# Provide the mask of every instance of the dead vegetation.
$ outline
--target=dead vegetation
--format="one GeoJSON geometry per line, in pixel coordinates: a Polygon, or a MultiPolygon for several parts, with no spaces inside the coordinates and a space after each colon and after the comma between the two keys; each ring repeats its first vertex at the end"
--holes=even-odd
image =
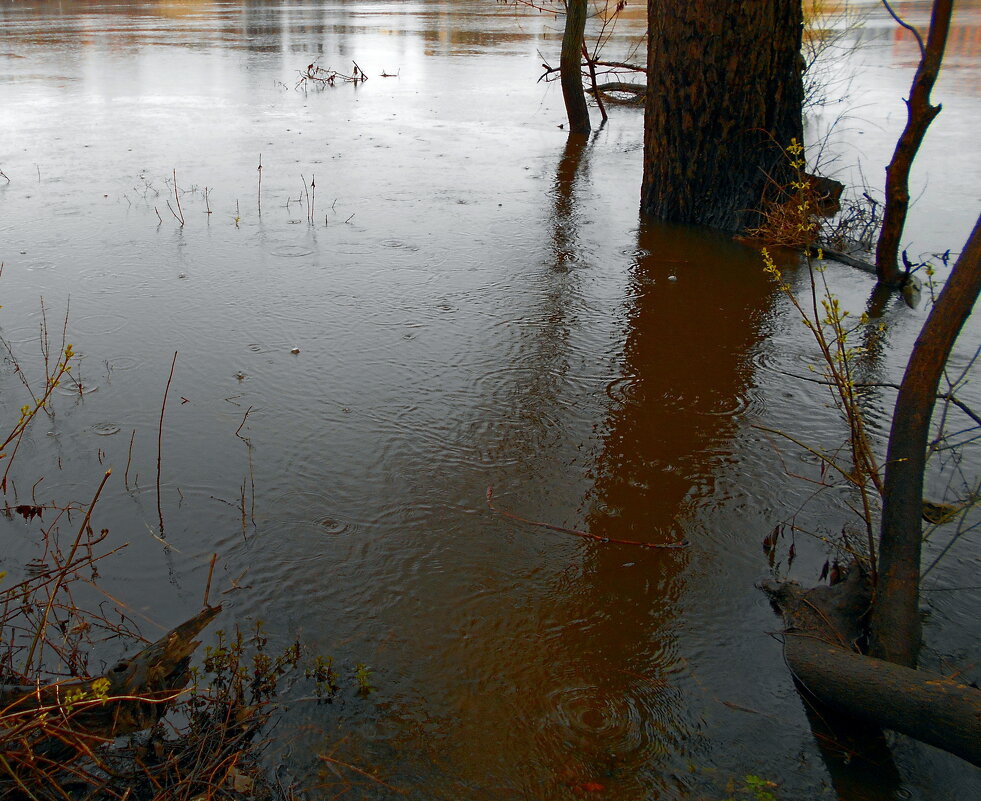
{"type": "MultiPolygon", "coordinates": [[[[315,61],[307,65],[305,69],[298,71],[298,79],[294,88],[306,90],[311,87],[321,89],[329,86],[333,87],[337,82],[359,84],[367,81],[368,77],[356,62],[352,62],[353,68],[352,73],[348,75],[329,68],[322,67],[315,61]]],[[[386,73],[383,77],[392,77],[386,73]]]]}
{"type": "Polygon", "coordinates": [[[111,603],[96,583],[102,561],[123,548],[109,545],[108,531],[94,532],[90,521],[99,493],[86,508],[18,505],[1,508],[7,519],[24,518],[24,527],[39,527],[43,554],[30,564],[22,580],[4,586],[0,598],[0,625],[3,635],[0,657],[0,798],[55,799],[229,799],[290,797],[287,788],[270,786],[260,765],[262,745],[258,737],[267,722],[279,678],[296,665],[301,651],[296,644],[278,656],[268,655],[261,632],[248,639],[237,633],[232,642],[207,649],[202,667],[192,670],[189,658],[200,643],[194,638],[220,613],[220,607],[207,606],[191,619],[104,670],[91,670],[106,642],[121,640],[138,644],[143,641],[131,616],[121,604],[111,603]],[[72,512],[83,517],[69,549],[60,544],[59,528],[72,512]]]}
{"type": "MultiPolygon", "coordinates": [[[[27,400],[0,438],[0,465],[3,469],[0,506],[7,528],[24,541],[36,543],[31,560],[24,565],[5,558],[7,570],[0,573],[0,799],[123,801],[220,801],[236,799],[290,799],[295,791],[271,779],[262,763],[264,734],[284,677],[298,667],[302,651],[298,642],[275,654],[259,626],[249,637],[236,628],[231,636],[216,632],[216,643],[192,666],[192,655],[200,644],[197,638],[222,610],[209,604],[210,572],[201,611],[151,643],[142,636],[131,609],[99,586],[106,559],[126,548],[112,543],[108,529],[96,527],[94,514],[113,471],[106,469],[88,502],[54,503],[19,497],[11,468],[34,420],[53,414],[53,389],[77,381],[73,346],[66,340],[67,314],[60,348],[52,348],[44,314],[41,330],[43,382],[33,383],[5,339],[6,365],[21,381],[27,400]],[[106,662],[122,652],[126,657],[106,662]]],[[[322,682],[323,670],[313,673],[316,700],[328,700],[337,689],[335,681],[322,682]]]]}

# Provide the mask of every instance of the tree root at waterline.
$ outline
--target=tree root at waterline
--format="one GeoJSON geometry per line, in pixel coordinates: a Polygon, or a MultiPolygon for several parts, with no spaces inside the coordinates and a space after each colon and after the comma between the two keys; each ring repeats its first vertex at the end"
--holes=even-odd
{"type": "Polygon", "coordinates": [[[844,581],[832,587],[816,587],[807,591],[793,582],[764,582],[761,586],[785,620],[784,655],[805,701],[822,705],[838,713],[881,728],[893,730],[942,749],[981,767],[981,689],[925,670],[916,670],[864,655],[859,649],[864,637],[864,619],[872,600],[867,581],[858,567],[853,565],[844,581]]]}

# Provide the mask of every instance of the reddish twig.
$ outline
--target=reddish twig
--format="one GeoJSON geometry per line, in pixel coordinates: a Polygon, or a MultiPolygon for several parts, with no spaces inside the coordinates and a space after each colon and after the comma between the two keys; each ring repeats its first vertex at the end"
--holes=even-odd
{"type": "MultiPolygon", "coordinates": [[[[37,646],[45,632],[49,615],[59,590],[68,574],[68,572],[63,569],[57,573],[55,583],[52,589],[40,623],[37,627],[34,638],[29,650],[26,662],[25,673],[29,672],[37,646]]],[[[66,561],[71,564],[90,523],[92,513],[104,487],[112,473],[111,469],[106,471],[88,507],[66,561]]]]}
{"type": "Polygon", "coordinates": [[[133,444],[135,439],[136,429],[134,428],[132,432],[128,450],[128,454],[126,466],[124,473],[124,486],[127,492],[129,490],[129,485],[128,481],[129,471],[131,465],[133,444]]]}
{"type": "Polygon", "coordinates": [[[582,530],[567,528],[525,518],[505,510],[495,507],[493,503],[493,487],[489,486],[487,490],[487,504],[491,510],[503,516],[526,524],[548,529],[556,532],[565,533],[604,543],[614,543],[654,549],[677,549],[689,547],[690,543],[684,539],[669,543],[649,543],[606,537],[582,530]]]}

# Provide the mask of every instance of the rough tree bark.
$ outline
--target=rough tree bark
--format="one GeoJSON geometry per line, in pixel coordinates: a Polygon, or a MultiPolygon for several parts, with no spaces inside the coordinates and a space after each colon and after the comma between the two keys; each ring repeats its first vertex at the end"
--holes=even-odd
{"type": "Polygon", "coordinates": [[[664,220],[705,225],[728,231],[742,231],[757,224],[762,200],[770,187],[790,183],[789,165],[784,150],[792,138],[802,141],[802,9],[800,0],[648,0],[648,92],[645,116],[644,168],[641,211],[664,220]]]}
{"type": "Polygon", "coordinates": [[[568,120],[570,133],[577,134],[589,133],[591,129],[590,119],[582,82],[581,67],[582,52],[587,12],[587,0],[567,0],[566,21],[562,46],[560,64],[561,83],[568,120]]]}
{"type": "Polygon", "coordinates": [[[910,667],[915,666],[921,635],[921,623],[918,605],[922,530],[922,493],[929,429],[940,378],[958,333],[971,312],[981,290],[981,220],[981,216],[925,322],[911,354],[896,402],[886,459],[879,555],[879,585],[872,615],[871,655],[910,667]]]}
{"type": "Polygon", "coordinates": [[[915,29],[911,28],[921,48],[921,59],[913,81],[909,98],[906,102],[908,116],[906,126],[898,141],[891,161],[886,170],[885,201],[882,226],[876,249],[876,267],[879,282],[892,287],[902,286],[906,279],[906,274],[899,264],[900,242],[904,228],[909,204],[909,175],[913,162],[930,124],[941,111],[941,105],[933,106],[930,102],[930,94],[941,67],[952,13],[953,0],[934,0],[929,31],[925,47],[915,29]]]}

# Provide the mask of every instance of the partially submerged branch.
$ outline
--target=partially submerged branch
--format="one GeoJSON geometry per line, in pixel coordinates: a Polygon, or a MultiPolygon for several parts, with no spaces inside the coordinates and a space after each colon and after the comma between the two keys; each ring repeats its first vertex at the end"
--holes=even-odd
{"type": "Polygon", "coordinates": [[[690,543],[684,539],[666,543],[652,543],[605,537],[591,532],[559,526],[545,522],[532,520],[502,509],[494,505],[493,488],[489,486],[486,495],[488,508],[496,513],[513,520],[530,525],[554,531],[573,535],[598,542],[628,545],[652,549],[680,549],[687,548],[690,543]]]}
{"type": "Polygon", "coordinates": [[[871,603],[870,586],[855,565],[843,582],[832,587],[817,587],[806,591],[794,583],[765,583],[762,587],[785,618],[784,654],[795,680],[811,702],[873,725],[899,732],[952,753],[981,767],[981,690],[943,675],[915,670],[863,655],[859,649],[863,631],[861,623],[871,603]]]}
{"type": "Polygon", "coordinates": [[[148,728],[156,723],[165,711],[167,703],[175,699],[189,681],[188,659],[200,643],[193,639],[222,611],[220,606],[206,608],[133,656],[119,662],[99,677],[42,686],[0,685],[0,703],[3,719],[29,711],[33,713],[64,711],[66,706],[73,710],[69,722],[74,733],[102,739],[110,739],[148,728]]]}
{"type": "MultiPolygon", "coordinates": [[[[337,81],[359,84],[367,80],[368,76],[363,71],[356,62],[352,62],[353,68],[351,76],[344,74],[332,69],[320,67],[315,60],[303,70],[298,71],[299,78],[294,88],[301,88],[306,89],[309,84],[322,88],[326,86],[334,86],[337,81]]],[[[392,77],[387,74],[382,77],[392,77]]]]}
{"type": "Polygon", "coordinates": [[[648,91],[646,84],[635,83],[622,81],[612,81],[596,85],[586,90],[598,98],[602,95],[607,101],[627,105],[643,105],[646,99],[648,91]],[[620,97],[616,95],[624,95],[627,97],[620,97]]]}

